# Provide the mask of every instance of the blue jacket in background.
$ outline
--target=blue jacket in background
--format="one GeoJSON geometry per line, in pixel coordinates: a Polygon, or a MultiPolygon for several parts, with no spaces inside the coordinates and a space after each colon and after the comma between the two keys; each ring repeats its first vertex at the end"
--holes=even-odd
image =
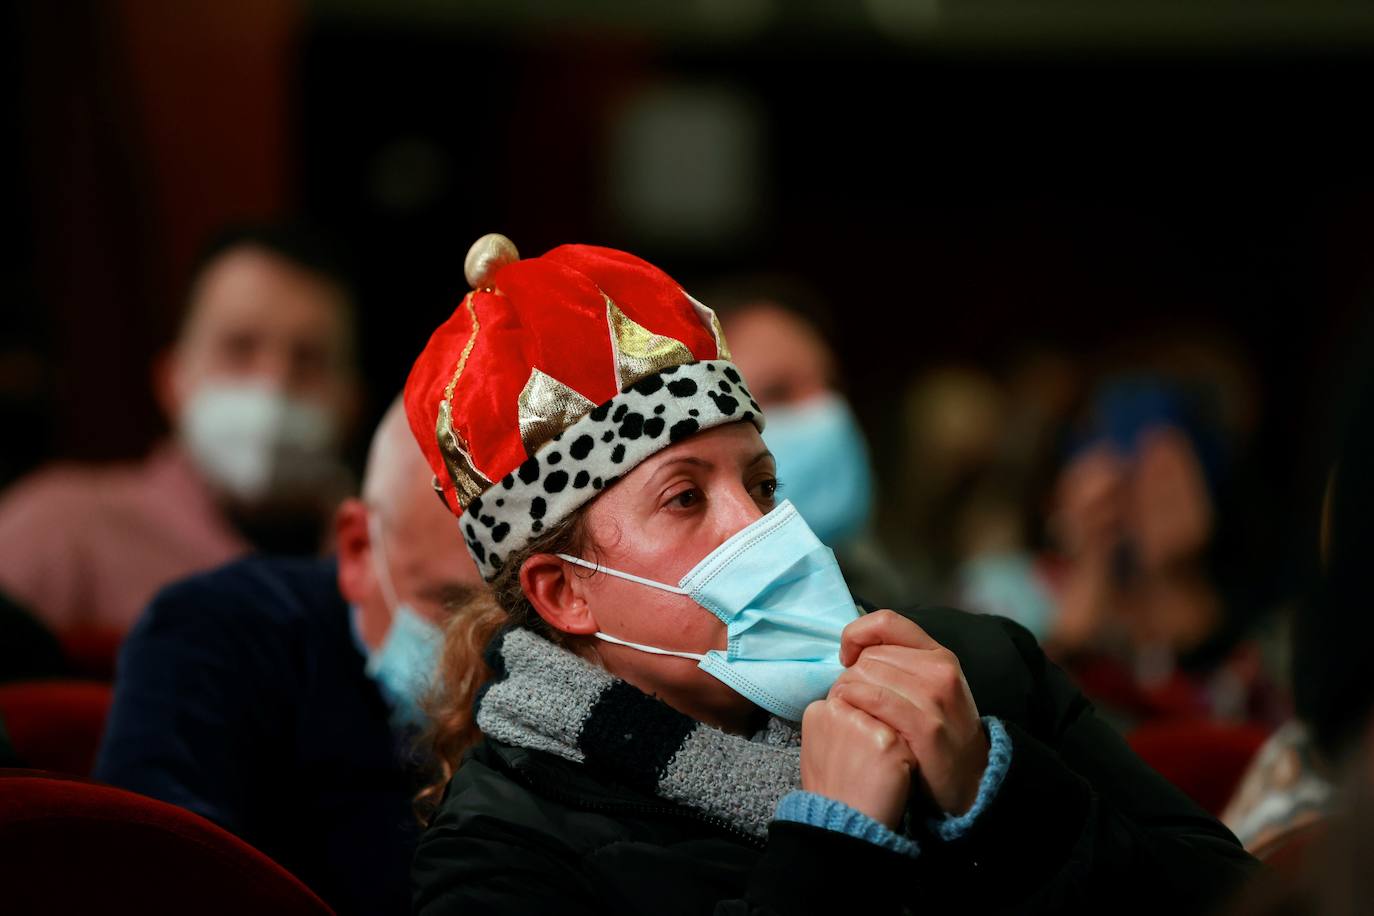
{"type": "Polygon", "coordinates": [[[289,869],[340,913],[409,913],[409,866],[419,830],[410,805],[417,781],[406,761],[407,738],[392,735],[386,702],[364,671],[364,658],[353,635],[349,607],[337,590],[335,561],[252,557],[167,587],[153,600],[121,651],[113,706],[95,775],[100,780],[187,808],[230,830],[289,869]]]}

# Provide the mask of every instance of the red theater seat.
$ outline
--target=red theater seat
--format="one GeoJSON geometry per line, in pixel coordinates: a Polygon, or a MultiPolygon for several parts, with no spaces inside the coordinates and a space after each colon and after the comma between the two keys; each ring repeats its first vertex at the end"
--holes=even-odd
{"type": "Polygon", "coordinates": [[[23,762],[33,768],[86,777],[92,772],[112,698],[112,688],[107,684],[93,682],[52,680],[18,682],[0,685],[0,715],[16,752],[23,762]]]}
{"type": "Polygon", "coordinates": [[[90,781],[25,770],[0,770],[0,862],[6,877],[0,895],[0,910],[13,916],[56,913],[225,914],[329,914],[333,911],[302,883],[269,858],[207,820],[175,806],[90,781]]]}
{"type": "Polygon", "coordinates": [[[1212,815],[1220,815],[1236,789],[1247,767],[1267,737],[1267,731],[1256,726],[1218,723],[1200,719],[1148,723],[1132,731],[1127,741],[1139,756],[1212,815]]]}
{"type": "Polygon", "coordinates": [[[125,631],[93,627],[80,627],[59,632],[58,637],[70,671],[75,676],[113,682],[119,651],[126,636],[125,631]]]}

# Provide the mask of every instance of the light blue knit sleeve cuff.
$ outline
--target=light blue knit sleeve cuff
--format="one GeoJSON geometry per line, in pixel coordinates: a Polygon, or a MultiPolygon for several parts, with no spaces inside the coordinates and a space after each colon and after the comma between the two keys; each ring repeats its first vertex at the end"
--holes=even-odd
{"type": "Polygon", "coordinates": [[[841,802],[812,792],[797,790],[786,794],[778,804],[774,819],[795,822],[830,830],[863,840],[895,853],[914,857],[919,854],[919,845],[913,840],[897,833],[878,821],[841,802]]]}
{"type": "Polygon", "coordinates": [[[995,798],[1010,766],[1012,753],[1012,743],[1005,727],[997,717],[985,716],[982,721],[989,740],[988,761],[973,805],[962,815],[947,815],[928,821],[928,826],[935,835],[944,841],[953,841],[965,835],[972,827],[977,819],[995,798]]]}

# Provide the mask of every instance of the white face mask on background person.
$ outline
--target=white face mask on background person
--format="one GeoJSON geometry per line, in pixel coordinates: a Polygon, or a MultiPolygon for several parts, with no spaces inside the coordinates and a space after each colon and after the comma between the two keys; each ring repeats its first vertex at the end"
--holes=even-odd
{"type": "Polygon", "coordinates": [[[334,416],[323,405],[291,396],[276,387],[253,381],[219,380],[201,384],[186,400],[179,417],[179,434],[196,466],[214,486],[240,501],[254,504],[274,497],[309,495],[338,480],[341,468],[335,452],[338,430],[334,416]]]}

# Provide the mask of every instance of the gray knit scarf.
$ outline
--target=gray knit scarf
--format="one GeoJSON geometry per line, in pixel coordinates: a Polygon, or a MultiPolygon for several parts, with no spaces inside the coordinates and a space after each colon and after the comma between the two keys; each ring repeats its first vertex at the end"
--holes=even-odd
{"type": "Polygon", "coordinates": [[[548,752],[599,770],[626,784],[725,821],[747,834],[763,838],[780,797],[800,786],[800,730],[775,716],[752,738],[732,735],[694,720],[596,666],[526,629],[510,629],[499,635],[488,648],[486,658],[496,676],[477,698],[477,724],[485,735],[507,744],[548,752]]]}

